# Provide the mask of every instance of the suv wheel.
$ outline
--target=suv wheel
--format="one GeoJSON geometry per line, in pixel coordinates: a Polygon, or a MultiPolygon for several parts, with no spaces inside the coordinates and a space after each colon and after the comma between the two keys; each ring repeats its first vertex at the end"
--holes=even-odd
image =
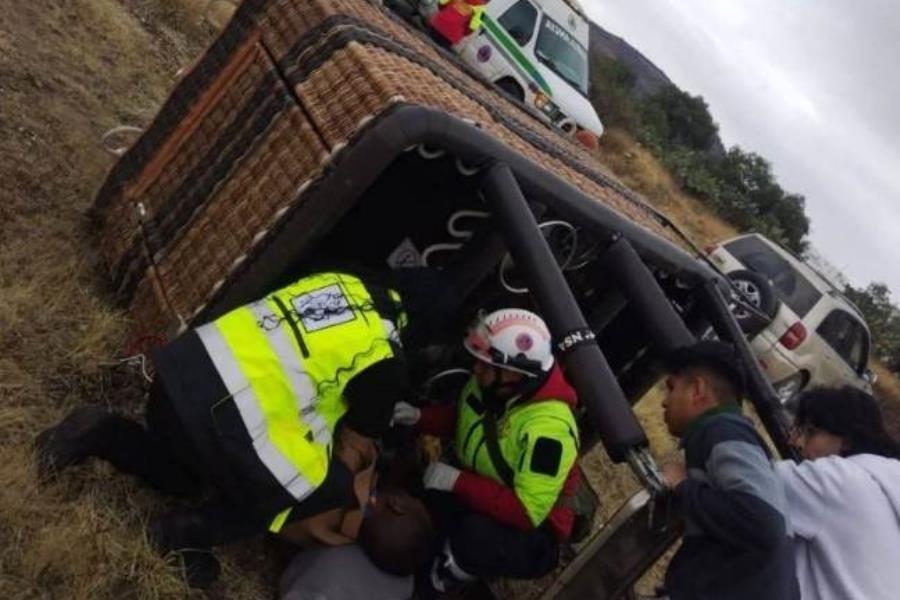
{"type": "Polygon", "coordinates": [[[753,271],[747,270],[739,270],[727,274],[734,285],[741,293],[745,301],[756,310],[752,311],[738,304],[733,312],[736,320],[744,333],[749,337],[754,336],[767,326],[777,311],[779,303],[771,283],[763,276],[753,271]]]}

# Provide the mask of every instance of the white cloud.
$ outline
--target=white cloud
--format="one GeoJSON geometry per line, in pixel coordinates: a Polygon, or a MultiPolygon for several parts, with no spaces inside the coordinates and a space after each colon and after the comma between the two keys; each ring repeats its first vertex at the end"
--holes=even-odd
{"type": "Polygon", "coordinates": [[[723,142],[757,152],[769,159],[784,188],[807,196],[807,212],[812,220],[811,241],[858,286],[873,280],[886,281],[900,301],[900,101],[900,77],[895,63],[900,51],[900,4],[891,0],[869,0],[853,3],[842,0],[712,0],[689,2],[674,0],[584,0],[586,10],[602,26],[630,42],[664,70],[676,84],[690,92],[703,95],[720,126],[723,142]]]}

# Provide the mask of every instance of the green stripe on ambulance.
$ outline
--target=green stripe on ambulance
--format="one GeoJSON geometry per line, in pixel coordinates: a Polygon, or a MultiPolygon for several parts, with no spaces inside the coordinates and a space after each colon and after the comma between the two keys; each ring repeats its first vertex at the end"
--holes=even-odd
{"type": "Polygon", "coordinates": [[[483,20],[484,28],[490,39],[498,49],[517,70],[528,80],[533,80],[547,96],[552,97],[552,92],[549,86],[534,66],[519,49],[517,45],[499,25],[488,15],[484,15],[483,20]]]}

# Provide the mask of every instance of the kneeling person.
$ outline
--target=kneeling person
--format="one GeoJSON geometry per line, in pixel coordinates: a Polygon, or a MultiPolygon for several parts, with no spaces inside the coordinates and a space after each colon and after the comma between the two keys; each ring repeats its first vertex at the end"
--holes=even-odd
{"type": "Polygon", "coordinates": [[[80,409],[37,438],[40,464],[60,470],[94,455],[158,489],[179,496],[197,496],[212,490],[213,498],[197,509],[177,511],[155,521],[150,537],[162,552],[181,552],[189,584],[203,587],[215,579],[220,568],[208,549],[270,531],[276,533],[292,522],[354,504],[353,477],[374,463],[375,441],[387,427],[395,401],[402,395],[407,371],[400,337],[408,335],[406,306],[394,289],[347,274],[332,271],[305,277],[256,301],[187,332],[155,353],[157,371],[147,404],[146,425],[100,409],[80,409]]]}
{"type": "Polygon", "coordinates": [[[470,330],[463,346],[476,358],[472,377],[462,391],[457,405],[419,408],[400,402],[395,409],[395,421],[425,433],[450,436],[455,430],[454,444],[457,467],[441,462],[431,464],[425,472],[425,487],[438,492],[431,500],[432,511],[445,542],[429,572],[420,576],[420,588],[443,593],[456,584],[482,576],[537,578],[553,570],[559,562],[559,544],[570,536],[575,514],[566,501],[577,484],[578,431],[573,411],[577,397],[553,358],[549,331],[541,318],[527,310],[503,309],[481,317],[470,330]]]}

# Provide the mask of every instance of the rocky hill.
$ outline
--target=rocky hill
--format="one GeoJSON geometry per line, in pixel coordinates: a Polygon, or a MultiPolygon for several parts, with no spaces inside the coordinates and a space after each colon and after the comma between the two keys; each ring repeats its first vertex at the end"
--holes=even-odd
{"type": "MultiPolygon", "coordinates": [[[[589,51],[592,63],[596,62],[598,58],[603,57],[615,59],[630,71],[634,77],[633,92],[639,98],[644,98],[652,96],[669,86],[678,87],[664,72],[649,59],[623,39],[609,32],[594,22],[590,22],[589,51]]],[[[717,134],[706,151],[711,155],[718,157],[724,156],[726,148],[717,134]]]]}
{"type": "Polygon", "coordinates": [[[589,50],[591,56],[606,56],[617,60],[629,69],[635,75],[635,92],[641,97],[653,95],[669,85],[675,85],[661,69],[625,40],[607,31],[595,23],[590,22],[590,46],[589,50]]]}

